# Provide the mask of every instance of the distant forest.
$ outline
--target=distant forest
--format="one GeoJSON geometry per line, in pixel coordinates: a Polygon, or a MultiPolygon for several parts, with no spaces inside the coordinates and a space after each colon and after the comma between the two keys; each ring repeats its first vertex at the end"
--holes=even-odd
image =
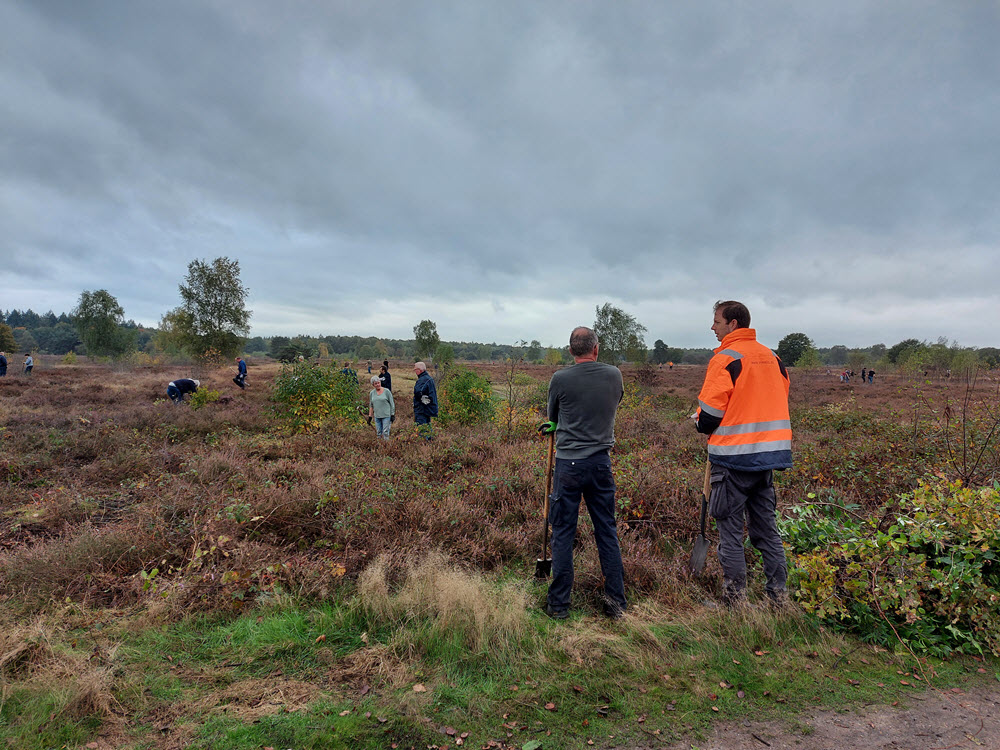
{"type": "MultiPolygon", "coordinates": [[[[991,368],[1000,366],[1000,349],[961,347],[941,339],[934,343],[909,339],[888,347],[884,343],[862,348],[851,348],[841,345],[825,348],[814,348],[815,355],[809,365],[859,369],[866,366],[885,369],[900,366],[938,370],[950,368],[960,362],[976,361],[991,368]]],[[[250,337],[245,341],[244,352],[247,356],[289,360],[301,355],[307,358],[365,360],[410,359],[414,356],[415,340],[342,335],[250,337]]],[[[6,347],[10,352],[64,355],[70,352],[85,356],[86,352],[70,314],[13,309],[0,312],[0,349],[6,347]],[[5,335],[13,337],[13,347],[9,339],[2,345],[5,335]]],[[[453,360],[497,362],[515,356],[529,361],[556,364],[572,362],[567,349],[544,347],[537,341],[508,344],[450,341],[441,341],[453,349],[453,360]]],[[[653,364],[706,364],[712,354],[711,348],[687,349],[667,346],[661,339],[646,351],[647,361],[653,364]]],[[[155,355],[170,352],[168,343],[158,341],[158,329],[142,327],[129,319],[122,327],[132,330],[137,352],[155,355]]]]}

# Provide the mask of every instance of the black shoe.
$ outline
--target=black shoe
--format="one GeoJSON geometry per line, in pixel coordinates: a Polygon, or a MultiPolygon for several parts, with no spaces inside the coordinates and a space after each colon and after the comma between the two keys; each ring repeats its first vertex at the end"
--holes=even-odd
{"type": "Polygon", "coordinates": [[[568,618],[568,609],[553,609],[550,605],[546,605],[545,613],[551,618],[557,620],[564,620],[568,618]]]}
{"type": "Polygon", "coordinates": [[[617,605],[606,602],[603,605],[603,614],[608,618],[612,620],[618,620],[624,617],[624,611],[619,607],[617,605]]]}

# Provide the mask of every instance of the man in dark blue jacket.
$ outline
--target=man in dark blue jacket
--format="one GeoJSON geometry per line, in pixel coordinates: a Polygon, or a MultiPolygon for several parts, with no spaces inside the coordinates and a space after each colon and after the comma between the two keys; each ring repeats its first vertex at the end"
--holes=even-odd
{"type": "Polygon", "coordinates": [[[426,364],[422,361],[414,363],[414,373],[418,376],[414,387],[413,406],[415,422],[422,436],[431,440],[431,418],[438,416],[438,402],[435,382],[427,372],[426,364]]]}
{"type": "Polygon", "coordinates": [[[242,389],[245,389],[246,385],[247,369],[247,365],[242,357],[237,357],[236,360],[238,367],[238,371],[237,376],[233,378],[233,382],[242,389]]]}
{"type": "Polygon", "coordinates": [[[0,351],[0,377],[5,377],[7,373],[8,362],[6,357],[5,352],[0,351]]]}
{"type": "Polygon", "coordinates": [[[178,405],[183,402],[185,395],[190,393],[192,394],[197,391],[200,385],[200,380],[184,378],[169,382],[167,389],[167,394],[174,403],[178,405]]]}

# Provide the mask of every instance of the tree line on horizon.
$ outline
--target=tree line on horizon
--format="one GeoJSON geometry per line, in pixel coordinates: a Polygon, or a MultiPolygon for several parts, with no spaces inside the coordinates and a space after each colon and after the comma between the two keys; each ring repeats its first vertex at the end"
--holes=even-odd
{"type": "MultiPolygon", "coordinates": [[[[89,356],[117,360],[140,355],[224,359],[240,354],[291,361],[301,358],[368,360],[426,358],[441,362],[466,361],[496,362],[513,358],[540,364],[559,365],[573,362],[567,347],[543,347],[537,339],[506,344],[441,340],[434,322],[426,319],[414,326],[414,339],[395,339],[354,335],[248,336],[251,311],[244,306],[249,292],[240,280],[239,262],[222,256],[211,261],[193,260],[180,287],[181,304],[164,314],[158,327],[145,327],[126,317],[123,308],[107,290],[84,291],[72,312],[38,314],[32,310],[0,310],[0,351],[89,356]]],[[[776,352],[787,365],[802,367],[829,367],[930,370],[958,370],[977,365],[1000,367],[1000,349],[964,347],[942,338],[933,343],[910,338],[889,347],[882,343],[857,349],[841,345],[818,348],[805,333],[792,332],[779,342],[776,352]]],[[[713,349],[671,347],[658,338],[651,349],[645,345],[646,327],[626,311],[607,303],[596,307],[593,327],[601,342],[600,359],[613,364],[707,364],[713,349]]]]}

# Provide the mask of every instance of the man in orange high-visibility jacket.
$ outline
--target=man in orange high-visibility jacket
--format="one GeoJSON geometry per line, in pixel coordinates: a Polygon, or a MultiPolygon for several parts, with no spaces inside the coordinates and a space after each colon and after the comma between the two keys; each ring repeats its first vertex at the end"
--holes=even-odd
{"type": "Polygon", "coordinates": [[[765,591],[772,601],[780,603],[786,599],[787,566],[776,522],[776,499],[773,486],[773,470],[791,468],[791,430],[788,405],[789,379],[783,363],[773,352],[756,341],[756,331],[750,327],[750,313],[744,304],[732,300],[716,302],[712,329],[721,344],[710,361],[699,398],[699,409],[696,414],[698,431],[709,435],[708,452],[711,465],[711,491],[709,509],[719,532],[718,558],[723,569],[726,603],[732,605],[744,600],[746,584],[746,566],[744,554],[744,520],[752,544],[761,553],[766,580],[765,591]]]}

